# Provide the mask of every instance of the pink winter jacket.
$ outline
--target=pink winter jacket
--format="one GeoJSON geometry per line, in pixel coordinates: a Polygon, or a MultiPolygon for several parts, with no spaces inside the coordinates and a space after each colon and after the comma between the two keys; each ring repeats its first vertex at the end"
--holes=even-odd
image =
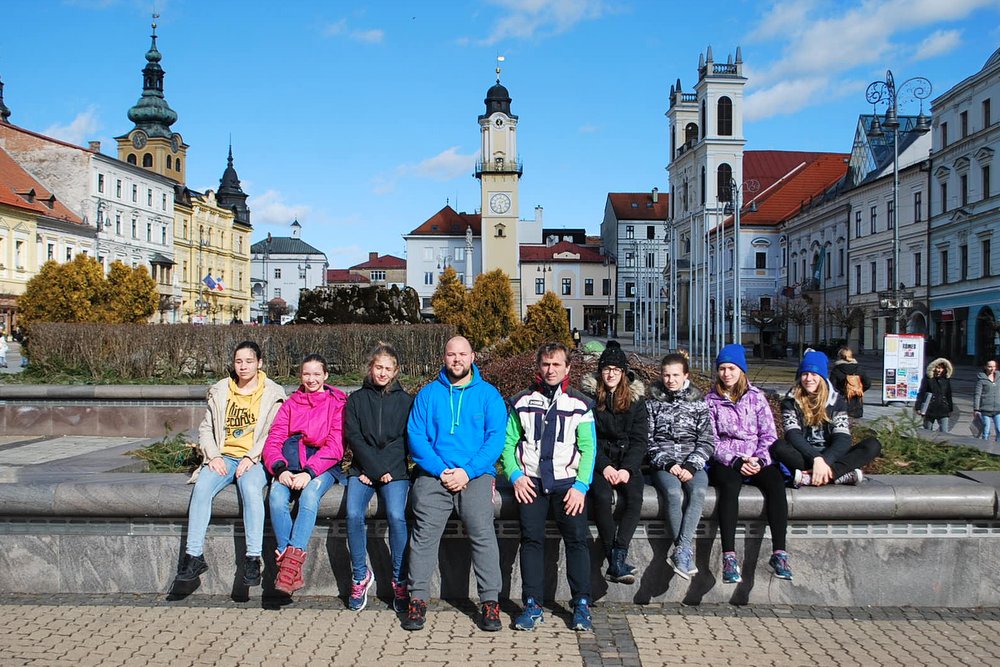
{"type": "Polygon", "coordinates": [[[328,471],[342,459],[344,450],[343,441],[343,420],[347,397],[344,392],[325,384],[322,390],[310,393],[304,392],[301,387],[287,398],[275,417],[263,449],[263,459],[266,469],[273,475],[277,476],[288,467],[283,451],[283,445],[290,436],[301,433],[303,437],[299,441],[299,458],[307,472],[316,477],[328,471]],[[319,449],[311,454],[307,455],[307,446],[319,449]]]}

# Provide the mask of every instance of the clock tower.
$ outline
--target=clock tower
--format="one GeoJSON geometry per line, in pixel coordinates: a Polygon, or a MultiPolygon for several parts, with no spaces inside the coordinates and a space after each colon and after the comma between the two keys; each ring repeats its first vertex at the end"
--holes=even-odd
{"type": "Polygon", "coordinates": [[[485,100],[486,112],[478,117],[481,130],[481,161],[477,164],[475,175],[481,182],[482,260],[483,272],[501,269],[510,277],[514,294],[520,295],[518,230],[519,212],[518,184],[523,170],[517,153],[516,138],[518,117],[511,113],[509,92],[500,82],[500,69],[498,65],[496,83],[488,91],[485,100]]]}

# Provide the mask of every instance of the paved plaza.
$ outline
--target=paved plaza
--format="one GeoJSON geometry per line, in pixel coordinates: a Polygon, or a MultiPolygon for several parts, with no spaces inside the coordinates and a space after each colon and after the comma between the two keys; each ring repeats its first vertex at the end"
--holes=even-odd
{"type": "Polygon", "coordinates": [[[576,665],[781,665],[811,667],[821,665],[1000,665],[1000,610],[779,607],[594,605],[594,633],[578,633],[567,628],[569,613],[562,609],[547,610],[546,623],[534,632],[515,632],[508,623],[516,608],[506,604],[507,627],[499,633],[483,633],[473,626],[474,605],[431,604],[425,631],[412,633],[401,630],[397,616],[377,600],[361,613],[348,612],[338,598],[302,598],[280,609],[205,595],[176,602],[153,596],[8,596],[0,606],[0,664],[6,666],[162,666],[351,665],[509,665],[518,667],[576,665]]]}

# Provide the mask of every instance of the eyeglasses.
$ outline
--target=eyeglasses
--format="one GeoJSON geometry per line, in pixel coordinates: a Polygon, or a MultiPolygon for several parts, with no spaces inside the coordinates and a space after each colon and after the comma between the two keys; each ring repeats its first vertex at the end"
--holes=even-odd
{"type": "Polygon", "coordinates": [[[603,373],[614,374],[618,374],[623,372],[621,368],[616,367],[612,366],[604,366],[601,371],[603,373]]]}

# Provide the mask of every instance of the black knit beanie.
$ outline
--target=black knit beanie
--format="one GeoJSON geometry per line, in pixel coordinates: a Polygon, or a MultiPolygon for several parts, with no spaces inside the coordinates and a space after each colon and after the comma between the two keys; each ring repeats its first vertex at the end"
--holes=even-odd
{"type": "Polygon", "coordinates": [[[604,351],[601,355],[598,362],[598,374],[605,366],[613,366],[619,368],[627,374],[629,370],[626,356],[620,345],[617,341],[612,340],[608,342],[604,351]]]}

